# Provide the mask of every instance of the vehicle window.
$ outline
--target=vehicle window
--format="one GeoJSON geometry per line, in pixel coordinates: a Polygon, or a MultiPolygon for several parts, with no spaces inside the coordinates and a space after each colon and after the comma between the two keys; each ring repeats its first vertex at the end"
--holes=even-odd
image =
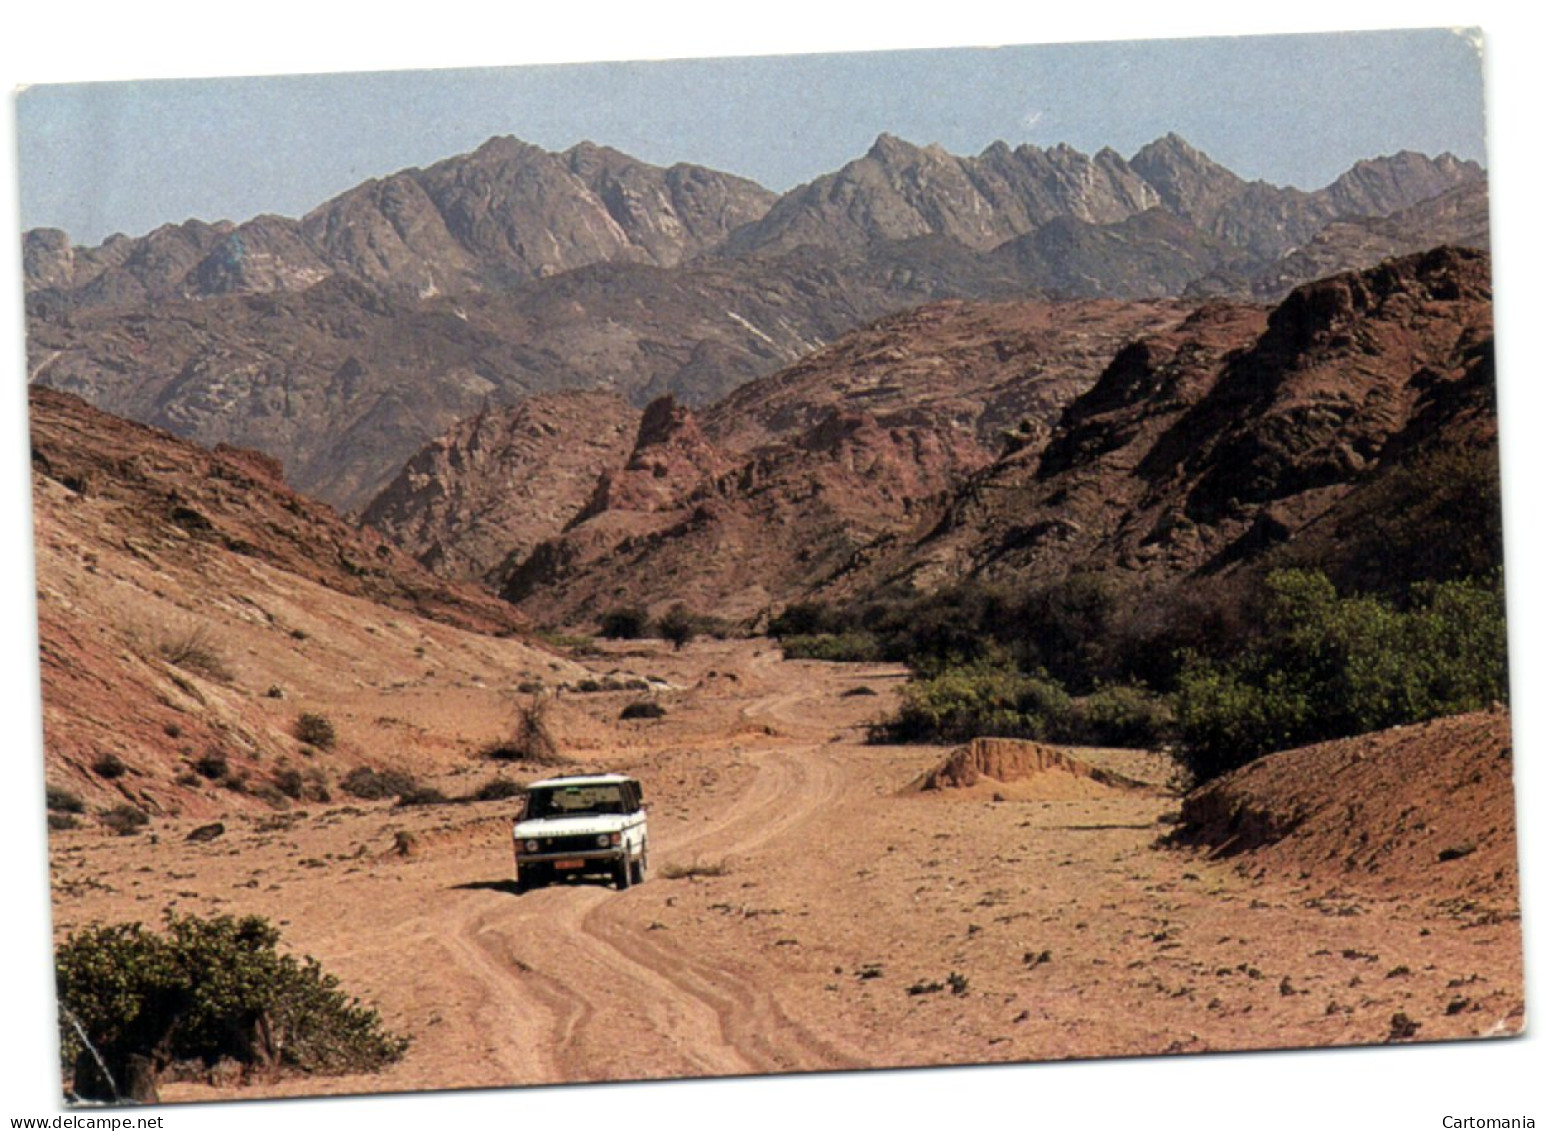
{"type": "Polygon", "coordinates": [[[614,783],[594,785],[561,786],[532,791],[527,795],[526,819],[570,816],[586,814],[622,814],[630,811],[622,787],[614,783]]]}

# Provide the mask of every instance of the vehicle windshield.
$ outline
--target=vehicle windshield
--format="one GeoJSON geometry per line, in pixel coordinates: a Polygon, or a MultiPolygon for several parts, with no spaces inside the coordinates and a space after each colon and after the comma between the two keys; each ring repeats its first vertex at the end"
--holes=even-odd
{"type": "Polygon", "coordinates": [[[549,787],[528,792],[524,817],[528,819],[571,816],[586,814],[625,814],[627,810],[624,794],[620,784],[608,783],[549,787]]]}

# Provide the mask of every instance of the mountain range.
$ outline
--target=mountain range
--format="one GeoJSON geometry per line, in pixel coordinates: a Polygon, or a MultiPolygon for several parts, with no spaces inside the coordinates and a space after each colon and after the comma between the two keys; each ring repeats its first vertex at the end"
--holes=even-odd
{"type": "Polygon", "coordinates": [[[254,448],[282,461],[289,483],[346,511],[364,511],[422,446],[476,414],[555,390],[606,390],[639,409],[663,394],[692,409],[708,405],[878,318],[937,300],[1211,297],[1277,300],[1302,281],[1442,243],[1486,246],[1486,174],[1473,163],[1404,153],[1363,162],[1314,193],[1242,180],[1172,134],[1131,156],[997,144],[971,158],[882,136],[862,158],[779,197],[745,179],[685,164],[662,169],[589,143],[555,155],[510,138],[495,138],[473,153],[357,186],[297,220],[265,215],[241,224],[188,222],[79,249],[60,231],[29,231],[24,242],[31,381],[77,393],[100,408],[201,442],[254,448]]]}

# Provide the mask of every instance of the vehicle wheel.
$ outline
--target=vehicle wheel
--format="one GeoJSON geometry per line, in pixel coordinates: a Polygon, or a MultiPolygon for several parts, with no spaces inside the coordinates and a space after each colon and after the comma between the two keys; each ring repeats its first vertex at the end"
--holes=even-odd
{"type": "Polygon", "coordinates": [[[615,886],[618,891],[626,890],[630,884],[630,878],[631,867],[625,858],[615,865],[613,875],[615,886]]]}
{"type": "Polygon", "coordinates": [[[634,884],[642,884],[647,879],[647,849],[641,851],[639,858],[631,864],[631,879],[634,884]]]}

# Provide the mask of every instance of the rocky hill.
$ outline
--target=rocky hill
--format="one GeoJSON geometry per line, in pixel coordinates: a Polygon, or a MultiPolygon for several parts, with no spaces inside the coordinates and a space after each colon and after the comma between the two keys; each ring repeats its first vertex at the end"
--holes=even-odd
{"type": "Polygon", "coordinates": [[[697,415],[667,400],[650,406],[627,464],[602,477],[587,507],[568,527],[527,555],[514,553],[503,569],[502,592],[546,621],[584,621],[621,602],[661,607],[680,599],[717,615],[746,619],[842,568],[858,549],[876,540],[911,536],[965,476],[989,464],[1004,446],[1042,442],[1063,407],[1090,384],[1111,355],[1132,337],[1176,324],[1186,316],[1182,303],[939,303],[877,322],[771,377],[752,382],[697,415]]]}
{"type": "Polygon", "coordinates": [[[574,666],[520,639],[525,623],[508,605],[479,590],[441,581],[376,534],[347,524],[328,508],[285,487],[272,460],[248,450],[202,450],[168,434],[112,418],[63,393],[35,389],[31,397],[34,522],[47,780],[59,794],[50,807],[64,816],[77,804],[98,815],[123,805],[141,813],[203,815],[247,809],[270,814],[297,801],[324,801],[347,771],[363,766],[415,772],[462,763],[507,728],[515,681],[562,678],[574,666]],[[427,707],[453,711],[434,727],[415,727],[427,707]]]}
{"type": "Polygon", "coordinates": [[[1307,563],[1366,587],[1445,576],[1483,566],[1497,554],[1495,429],[1488,259],[1482,253],[1442,248],[1302,287],[1276,308],[1236,303],[938,305],[883,321],[774,376],[748,384],[697,417],[662,406],[624,469],[610,475],[564,534],[505,564],[502,592],[540,620],[582,623],[614,604],[687,602],[698,610],[747,619],[795,598],[855,599],[900,589],[930,591],[967,580],[1050,585],[1074,572],[1101,571],[1134,593],[1248,566],[1307,563]]]}
{"type": "MultiPolygon", "coordinates": [[[[1374,530],[1349,521],[1355,513],[1369,518],[1371,499],[1413,495],[1418,477],[1449,459],[1456,472],[1429,484],[1432,508],[1450,493],[1495,483],[1496,412],[1493,397],[1491,294],[1488,257],[1466,250],[1440,249],[1303,286],[1270,313],[1234,304],[1206,304],[1176,328],[1136,341],[1118,354],[1092,389],[1070,405],[1044,448],[1028,446],[993,463],[960,489],[937,527],[903,550],[877,554],[842,582],[850,591],[901,583],[930,588],[965,577],[1050,581],[1078,570],[1108,570],[1154,583],[1213,572],[1268,554],[1286,561],[1298,539],[1315,540],[1317,562],[1359,559],[1389,573],[1407,568],[1395,547],[1347,549],[1374,530]]],[[[1477,530],[1489,529],[1483,498],[1475,498],[1477,530]]],[[[1414,553],[1421,537],[1404,533],[1414,553]]]]}
{"type": "Polygon", "coordinates": [[[511,555],[524,559],[538,543],[568,525],[584,509],[602,475],[625,464],[638,428],[639,413],[615,396],[600,391],[535,395],[510,408],[485,410],[461,422],[413,456],[387,488],[361,513],[362,524],[379,531],[440,576],[480,582],[511,555]]]}

